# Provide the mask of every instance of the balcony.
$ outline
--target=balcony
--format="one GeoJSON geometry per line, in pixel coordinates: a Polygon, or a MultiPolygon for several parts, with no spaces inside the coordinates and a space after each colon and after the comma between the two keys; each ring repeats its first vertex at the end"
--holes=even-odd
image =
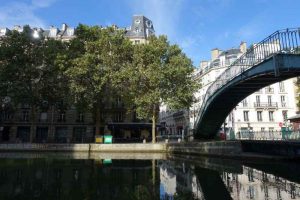
{"type": "Polygon", "coordinates": [[[254,103],[254,108],[259,109],[278,109],[278,103],[276,102],[260,102],[258,103],[254,103]]]}

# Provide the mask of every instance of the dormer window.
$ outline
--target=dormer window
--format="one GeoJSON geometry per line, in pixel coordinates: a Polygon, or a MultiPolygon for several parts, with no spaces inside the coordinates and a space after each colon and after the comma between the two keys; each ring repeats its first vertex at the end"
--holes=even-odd
{"type": "Polygon", "coordinates": [[[57,28],[52,27],[50,30],[50,35],[49,33],[50,37],[56,37],[57,33],[57,28]]]}
{"type": "Polygon", "coordinates": [[[33,35],[34,38],[36,39],[40,37],[39,34],[40,33],[36,30],[34,30],[33,35]]]}
{"type": "Polygon", "coordinates": [[[140,31],[140,30],[137,26],[135,29],[136,34],[137,33],[141,32],[140,31]]]}
{"type": "Polygon", "coordinates": [[[149,19],[147,22],[146,20],[146,26],[150,28],[152,27],[152,23],[149,19]]]}
{"type": "Polygon", "coordinates": [[[67,35],[69,36],[73,36],[74,34],[74,29],[72,28],[68,28],[67,31],[67,35]]]}
{"type": "Polygon", "coordinates": [[[0,29],[0,36],[2,36],[6,35],[7,29],[6,28],[4,29],[0,29]]]}

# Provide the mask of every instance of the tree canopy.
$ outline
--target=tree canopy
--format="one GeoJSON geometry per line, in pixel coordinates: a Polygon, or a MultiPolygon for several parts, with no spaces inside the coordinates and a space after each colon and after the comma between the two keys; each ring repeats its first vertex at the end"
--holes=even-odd
{"type": "Polygon", "coordinates": [[[75,31],[76,37],[68,42],[46,38],[41,35],[37,38],[32,37],[32,30],[26,25],[22,32],[13,31],[6,36],[0,38],[0,92],[2,98],[9,96],[17,104],[25,101],[32,106],[39,106],[44,102],[53,105],[57,102],[64,102],[75,105],[81,111],[88,110],[94,113],[97,133],[99,133],[100,119],[100,113],[106,101],[110,101],[111,97],[120,96],[126,104],[128,110],[136,112],[139,118],[153,120],[152,137],[154,143],[155,137],[155,126],[160,104],[164,103],[173,109],[184,108],[189,108],[192,102],[193,93],[197,89],[197,85],[192,78],[193,66],[191,61],[177,45],[170,44],[166,36],[151,36],[145,44],[133,45],[125,35],[124,30],[120,30],[113,27],[104,28],[97,26],[88,26],[80,24],[75,31]]]}
{"type": "Polygon", "coordinates": [[[155,137],[155,125],[160,104],[165,103],[170,107],[175,109],[182,108],[189,108],[192,102],[193,94],[197,88],[197,84],[192,79],[193,66],[191,61],[182,51],[177,45],[170,45],[166,36],[162,36],[156,37],[154,36],[149,38],[149,42],[145,44],[137,45],[134,48],[133,59],[132,63],[122,70],[121,75],[123,77],[122,82],[126,83],[128,89],[125,91],[128,97],[132,102],[139,117],[146,119],[152,119],[152,138],[154,143],[155,137]]]}

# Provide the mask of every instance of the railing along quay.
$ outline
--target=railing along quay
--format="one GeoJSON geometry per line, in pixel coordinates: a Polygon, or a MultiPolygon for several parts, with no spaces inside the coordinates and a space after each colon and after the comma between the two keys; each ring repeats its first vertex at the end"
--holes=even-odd
{"type": "Polygon", "coordinates": [[[242,132],[238,132],[236,138],[238,140],[272,140],[276,141],[281,140],[287,141],[291,140],[299,140],[300,138],[300,131],[289,131],[285,132],[279,131],[270,131],[272,132],[266,131],[240,131],[242,132]]]}

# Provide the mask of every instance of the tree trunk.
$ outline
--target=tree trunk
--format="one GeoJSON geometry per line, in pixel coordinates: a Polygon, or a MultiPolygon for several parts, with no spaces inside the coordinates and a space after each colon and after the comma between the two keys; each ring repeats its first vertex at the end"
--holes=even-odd
{"type": "Polygon", "coordinates": [[[35,105],[32,105],[31,108],[30,120],[31,122],[30,131],[29,142],[32,143],[34,139],[35,127],[35,121],[36,109],[35,105]]]}
{"type": "Polygon", "coordinates": [[[96,119],[95,124],[96,122],[95,126],[96,130],[95,131],[95,135],[100,135],[100,112],[99,105],[97,105],[96,108],[96,117],[95,121],[96,119]]]}
{"type": "Polygon", "coordinates": [[[55,107],[53,104],[51,107],[51,119],[49,131],[48,134],[49,132],[48,136],[47,141],[54,142],[55,135],[54,130],[54,115],[55,107]],[[50,137],[50,141],[49,139],[50,137]]]}
{"type": "Polygon", "coordinates": [[[152,122],[152,143],[155,143],[156,141],[156,133],[155,135],[156,129],[156,114],[155,105],[153,109],[152,122]]]}

